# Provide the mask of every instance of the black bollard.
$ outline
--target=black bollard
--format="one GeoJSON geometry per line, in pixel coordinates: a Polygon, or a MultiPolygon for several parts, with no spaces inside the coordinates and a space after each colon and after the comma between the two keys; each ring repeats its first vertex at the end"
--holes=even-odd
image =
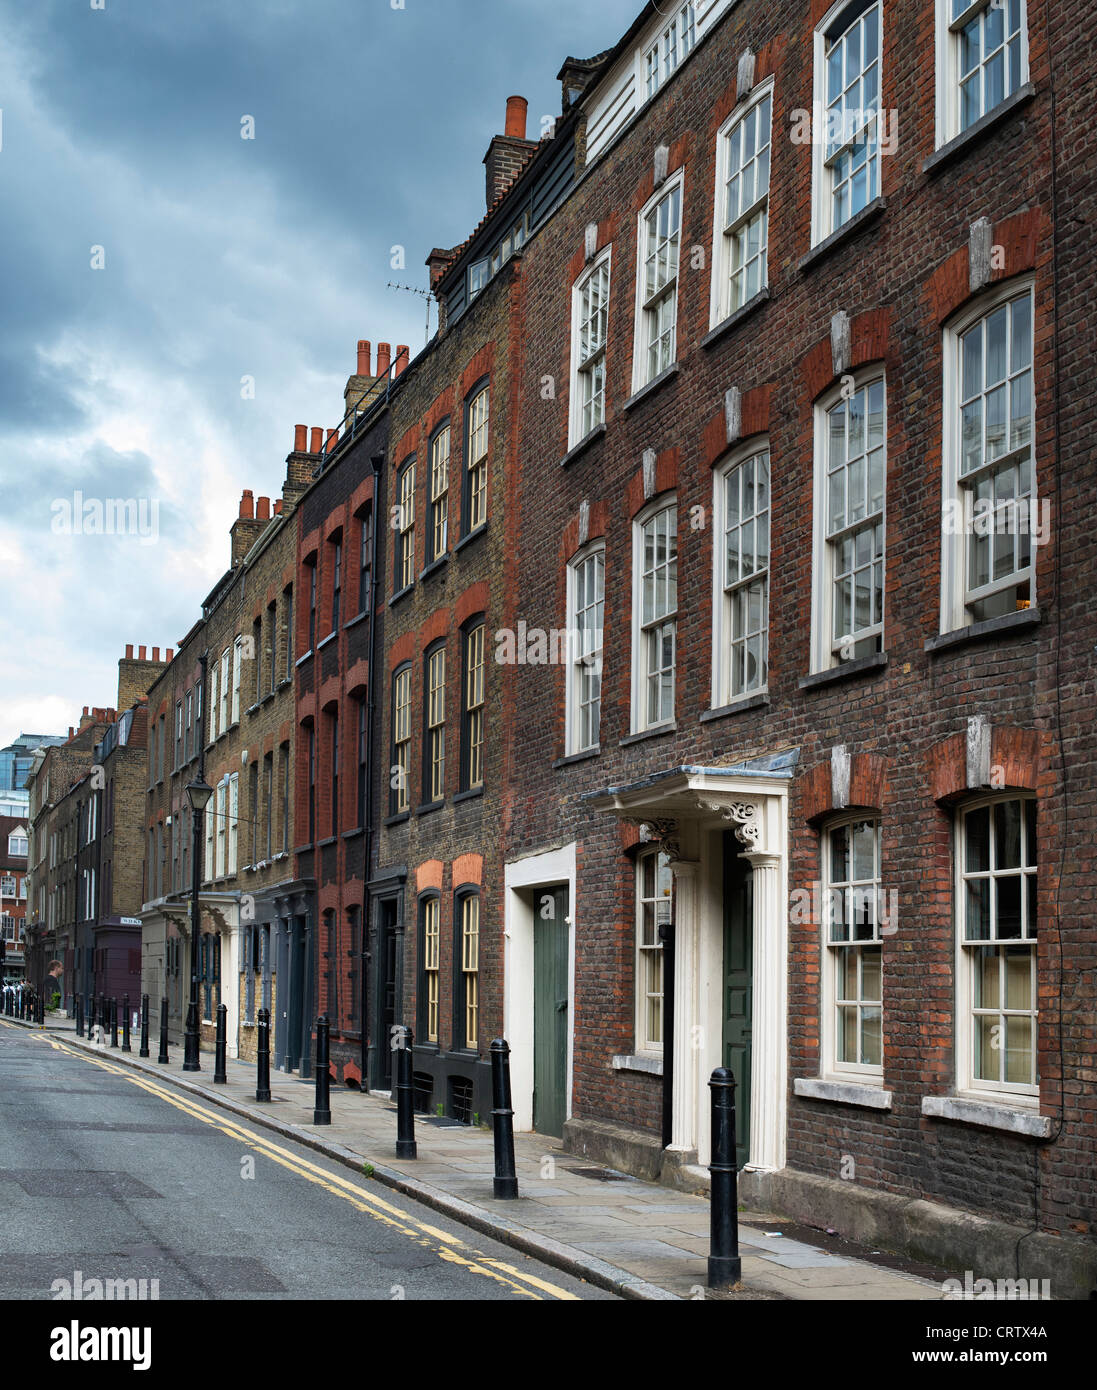
{"type": "Polygon", "coordinates": [[[396,1148],[396,1158],[417,1159],[417,1149],[414,1130],[414,1095],[413,1074],[413,1031],[404,1025],[397,1049],[397,1081],[396,1085],[398,1125],[396,1148]]]}
{"type": "Polygon", "coordinates": [[[711,1106],[712,1160],[709,1166],[711,1177],[710,1210],[710,1252],[708,1260],[708,1286],[715,1289],[731,1287],[741,1281],[741,1261],[738,1244],[737,1181],[735,1133],[735,1077],[727,1068],[716,1068],[710,1078],[711,1106]]]}
{"type": "Polygon", "coordinates": [[[149,995],[142,995],[139,1058],[150,1058],[149,1041],[149,995]]]}
{"type": "Polygon", "coordinates": [[[168,1040],[168,1026],[169,1002],[167,998],[162,998],[160,1010],[160,1030],[158,1064],[169,1064],[168,1040]]]}
{"type": "Polygon", "coordinates": [[[330,1027],[328,1018],[325,1014],[317,1020],[315,1105],[314,1112],[314,1125],[321,1126],[331,1124],[329,1059],[330,1055],[330,1027]]]}
{"type": "Polygon", "coordinates": [[[215,1058],[214,1084],[227,1084],[227,1005],[221,1004],[217,1006],[216,1017],[215,1058]]]}
{"type": "Polygon", "coordinates": [[[88,1041],[96,1043],[96,1032],[97,1020],[95,998],[93,994],[89,994],[88,999],[87,1030],[88,1041]]]}
{"type": "Polygon", "coordinates": [[[511,1199],[519,1197],[515,1165],[513,1123],[509,1066],[509,1046],[504,1039],[495,1039],[490,1046],[492,1071],[493,1103],[492,1119],[493,1123],[495,1160],[494,1195],[497,1199],[511,1199]]]}
{"type": "Polygon", "coordinates": [[[118,1027],[118,1016],[117,1000],[112,998],[109,1002],[110,1024],[109,1022],[110,1034],[110,1046],[117,1049],[118,1043],[117,1029],[118,1027]]]}
{"type": "Polygon", "coordinates": [[[128,993],[123,996],[122,1009],[122,1051],[131,1052],[131,1020],[129,998],[128,993]]]}
{"type": "Polygon", "coordinates": [[[256,1102],[270,1102],[272,1098],[270,1086],[270,1010],[260,1009],[257,1018],[257,1079],[256,1102]]]}
{"type": "Polygon", "coordinates": [[[83,1001],[78,993],[74,999],[75,1028],[77,1037],[83,1038],[84,1034],[83,1001]]]}

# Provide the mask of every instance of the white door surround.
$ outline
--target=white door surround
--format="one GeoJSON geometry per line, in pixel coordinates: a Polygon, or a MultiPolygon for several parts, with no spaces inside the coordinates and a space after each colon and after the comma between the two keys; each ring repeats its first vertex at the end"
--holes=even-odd
{"type": "Polygon", "coordinates": [[[565,1120],[571,1118],[574,1068],[576,901],[576,846],[574,842],[564,847],[528,856],[505,866],[504,913],[504,1035],[510,1047],[512,1099],[516,1132],[533,1130],[534,1052],[534,937],[538,898],[535,889],[567,886],[568,894],[568,997],[571,1002],[568,1017],[565,1120]]]}
{"type": "Polygon", "coordinates": [[[675,1007],[672,1135],[669,1150],[684,1165],[706,1167],[710,1159],[710,1096],[708,1082],[713,1070],[723,1064],[723,832],[732,829],[753,872],[753,1008],[749,1171],[777,1171],[785,1166],[787,1110],[787,951],[788,947],[787,818],[788,771],[760,772],[740,768],[681,768],[585,798],[592,808],[640,825],[643,838],[663,848],[675,877],[675,1007]]]}

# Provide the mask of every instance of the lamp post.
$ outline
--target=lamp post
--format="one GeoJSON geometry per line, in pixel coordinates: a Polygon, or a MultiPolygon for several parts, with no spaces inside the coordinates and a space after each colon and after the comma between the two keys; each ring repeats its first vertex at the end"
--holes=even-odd
{"type": "Polygon", "coordinates": [[[198,991],[199,986],[200,894],[202,871],[202,828],[204,812],[214,792],[200,773],[197,779],[187,785],[185,789],[192,811],[193,833],[192,859],[191,946],[191,968],[190,993],[185,1030],[183,1072],[197,1072],[201,1070],[199,1058],[198,991]]]}

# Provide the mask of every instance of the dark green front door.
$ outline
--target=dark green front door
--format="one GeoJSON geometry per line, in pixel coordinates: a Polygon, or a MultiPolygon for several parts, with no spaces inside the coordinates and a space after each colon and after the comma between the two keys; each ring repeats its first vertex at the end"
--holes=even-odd
{"type": "Polygon", "coordinates": [[[740,1169],[748,1161],[751,1089],[752,977],[753,940],[752,873],[750,865],[739,856],[740,845],[730,831],[724,839],[724,918],[723,1065],[733,1072],[736,1082],[736,1162],[740,1169]]]}
{"type": "Polygon", "coordinates": [[[566,1057],[569,1003],[568,994],[568,890],[564,888],[537,889],[534,899],[535,970],[534,1031],[534,1080],[533,1117],[534,1129],[541,1134],[561,1137],[565,1118],[566,1057]]]}

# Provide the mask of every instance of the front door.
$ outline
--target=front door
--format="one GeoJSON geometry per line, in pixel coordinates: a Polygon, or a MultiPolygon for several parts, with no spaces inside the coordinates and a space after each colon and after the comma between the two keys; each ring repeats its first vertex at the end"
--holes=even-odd
{"type": "Polygon", "coordinates": [[[568,984],[568,889],[562,888],[536,890],[534,898],[534,1072],[533,1127],[540,1134],[561,1137],[566,1113],[566,1063],[569,1007],[568,984]]]}
{"type": "Polygon", "coordinates": [[[753,922],[751,866],[739,856],[737,839],[729,831],[724,838],[724,922],[723,1065],[733,1072],[736,1082],[736,1162],[740,1170],[749,1159],[751,1086],[753,922]]]}
{"type": "Polygon", "coordinates": [[[397,901],[392,898],[379,900],[378,907],[377,955],[377,1014],[375,1054],[375,1087],[381,1090],[390,1090],[392,1086],[392,1030],[396,1022],[397,944],[397,901]]]}

